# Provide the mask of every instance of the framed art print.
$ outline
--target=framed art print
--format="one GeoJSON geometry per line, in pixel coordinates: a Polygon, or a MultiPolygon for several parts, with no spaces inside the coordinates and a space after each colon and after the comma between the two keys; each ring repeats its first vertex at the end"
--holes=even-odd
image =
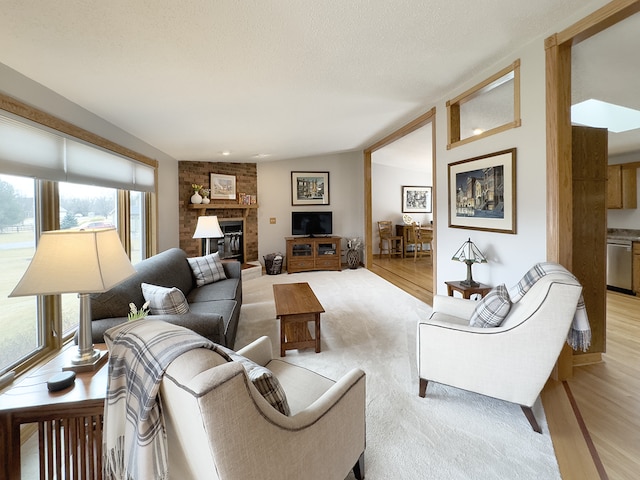
{"type": "Polygon", "coordinates": [[[448,165],[449,197],[449,227],[462,228],[512,234],[516,234],[516,149],[514,148],[453,163],[448,165]]]}
{"type": "Polygon", "coordinates": [[[292,205],[329,205],[329,172],[299,172],[291,171],[291,191],[292,205]]]}
{"type": "Polygon", "coordinates": [[[233,175],[227,175],[215,173],[210,173],[210,199],[231,199],[235,200],[237,195],[236,188],[236,177],[233,175]]]}
{"type": "Polygon", "coordinates": [[[432,213],[432,187],[428,186],[402,186],[402,213],[432,213]]]}

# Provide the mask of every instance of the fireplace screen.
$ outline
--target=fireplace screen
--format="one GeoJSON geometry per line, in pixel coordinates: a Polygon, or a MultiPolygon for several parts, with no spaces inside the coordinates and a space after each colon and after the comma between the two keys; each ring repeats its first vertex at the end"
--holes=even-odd
{"type": "Polygon", "coordinates": [[[234,259],[239,260],[242,264],[244,261],[243,236],[243,221],[219,221],[220,225],[225,237],[218,240],[218,251],[221,259],[234,259]]]}

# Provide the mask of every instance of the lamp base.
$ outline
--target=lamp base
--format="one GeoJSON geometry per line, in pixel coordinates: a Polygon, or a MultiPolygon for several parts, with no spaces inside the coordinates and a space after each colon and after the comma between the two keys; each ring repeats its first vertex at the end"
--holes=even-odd
{"type": "Polygon", "coordinates": [[[473,262],[467,261],[465,261],[467,268],[467,277],[465,280],[460,282],[461,285],[467,287],[478,287],[479,283],[473,280],[472,275],[471,266],[473,262]]]}
{"type": "Polygon", "coordinates": [[[63,371],[72,371],[80,373],[81,372],[95,371],[101,368],[104,364],[108,357],[108,350],[97,350],[95,349],[87,355],[81,355],[78,349],[70,360],[70,364],[61,367],[63,371]]]}

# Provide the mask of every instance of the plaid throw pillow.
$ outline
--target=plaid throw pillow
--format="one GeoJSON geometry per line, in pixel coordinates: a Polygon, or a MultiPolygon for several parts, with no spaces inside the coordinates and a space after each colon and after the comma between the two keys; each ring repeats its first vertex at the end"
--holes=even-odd
{"type": "Polygon", "coordinates": [[[212,283],[227,278],[221,261],[218,252],[216,253],[200,257],[195,257],[187,259],[196,281],[197,287],[212,283]]]}
{"type": "Polygon", "coordinates": [[[245,357],[238,354],[232,350],[218,345],[217,347],[227,353],[232,360],[242,363],[249,378],[261,395],[276,409],[288,417],[291,413],[285,393],[281,385],[278,380],[269,369],[260,365],[245,357]]]}
{"type": "Polygon", "coordinates": [[[470,319],[470,326],[481,327],[495,327],[500,326],[503,321],[509,313],[511,306],[511,301],[506,286],[503,284],[494,288],[482,299],[478,303],[470,319]]]}
{"type": "Polygon", "coordinates": [[[170,288],[143,283],[141,285],[142,291],[145,301],[149,301],[149,310],[151,315],[170,314],[184,314],[189,312],[189,305],[182,291],[175,287],[170,288]]]}

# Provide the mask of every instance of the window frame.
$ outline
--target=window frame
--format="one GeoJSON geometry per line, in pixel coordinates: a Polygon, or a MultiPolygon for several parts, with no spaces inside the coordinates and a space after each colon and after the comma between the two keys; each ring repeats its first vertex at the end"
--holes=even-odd
{"type": "MultiPolygon", "coordinates": [[[[152,192],[143,192],[144,212],[143,258],[154,255],[157,251],[157,199],[158,162],[152,159],[40,110],[32,107],[4,94],[0,93],[0,109],[50,129],[72,136],[101,149],[105,149],[152,167],[154,176],[154,187],[152,192]]],[[[37,305],[39,345],[30,355],[17,360],[14,364],[0,371],[0,375],[12,371],[17,375],[32,367],[51,353],[59,350],[73,338],[75,330],[64,336],[62,330],[62,314],[60,295],[50,296],[38,296],[37,305]]],[[[35,211],[35,227],[36,249],[41,232],[59,229],[60,222],[59,213],[59,197],[58,182],[49,180],[35,179],[34,203],[35,211]]],[[[131,251],[129,238],[131,231],[128,216],[122,214],[129,211],[129,190],[117,189],[118,230],[126,252],[130,257],[131,251]]]]}
{"type": "Polygon", "coordinates": [[[513,63],[454,98],[446,102],[447,114],[447,150],[514,128],[521,127],[520,86],[520,59],[516,59],[513,63]],[[473,135],[465,138],[461,138],[461,126],[460,109],[461,105],[475,98],[484,93],[488,92],[510,80],[511,73],[513,81],[513,120],[485,131],[477,135],[473,135]]]}

